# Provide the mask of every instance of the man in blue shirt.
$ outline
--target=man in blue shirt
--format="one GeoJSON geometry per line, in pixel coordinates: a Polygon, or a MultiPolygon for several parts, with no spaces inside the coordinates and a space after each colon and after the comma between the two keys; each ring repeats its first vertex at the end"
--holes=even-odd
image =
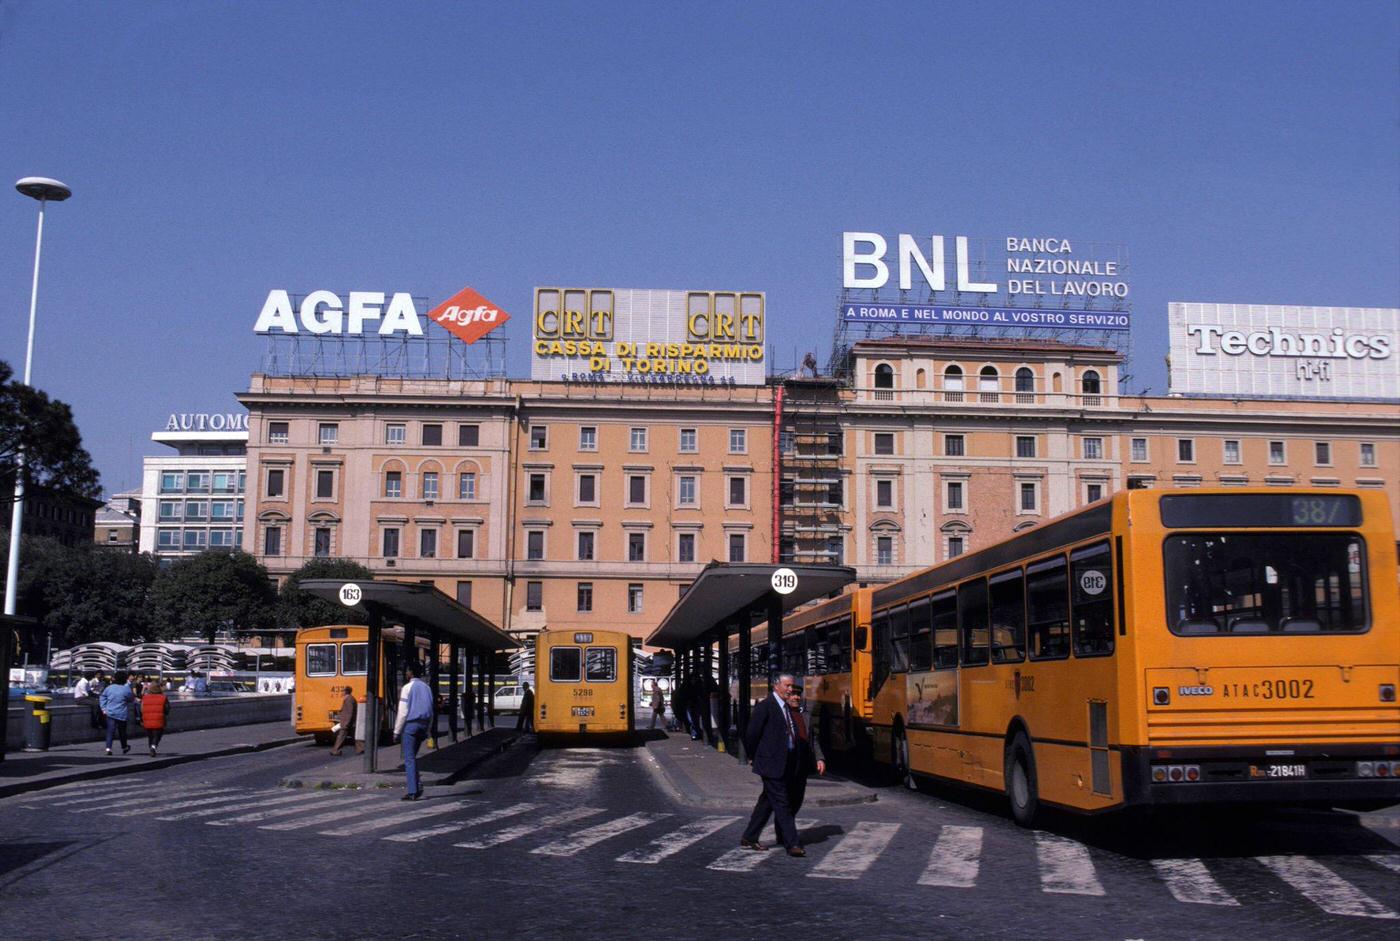
{"type": "Polygon", "coordinates": [[[406,668],[408,679],[401,689],[394,733],[395,739],[401,741],[406,777],[406,793],[401,800],[414,801],[419,800],[423,794],[416,765],[416,752],[426,738],[433,716],[433,696],[428,686],[421,678],[424,669],[418,662],[410,662],[406,668]]]}
{"type": "Polygon", "coordinates": [[[127,724],[134,706],[134,694],[128,683],[128,675],[124,670],[116,674],[113,683],[102,690],[99,701],[101,710],[106,719],[105,754],[111,756],[114,734],[118,737],[124,754],[130,751],[127,736],[127,724]]]}

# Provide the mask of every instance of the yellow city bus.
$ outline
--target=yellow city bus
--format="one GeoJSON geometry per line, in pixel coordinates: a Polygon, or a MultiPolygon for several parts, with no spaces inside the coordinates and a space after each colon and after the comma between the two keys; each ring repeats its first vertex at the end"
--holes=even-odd
{"type": "Polygon", "coordinates": [[[910,786],[918,774],[1007,793],[1016,822],[1029,827],[1044,804],[1089,813],[1143,806],[1297,802],[1359,807],[1400,803],[1400,704],[1400,599],[1395,538],[1387,496],[1377,491],[1251,489],[1129,490],[989,547],[872,590],[870,690],[874,757],[893,766],[910,786]]]}
{"type": "Polygon", "coordinates": [[[541,742],[613,736],[626,737],[634,732],[633,671],[630,635],[624,632],[602,631],[544,630],[536,638],[536,665],[537,683],[534,717],[536,733],[541,742]]]}
{"type": "MultiPolygon", "coordinates": [[[[312,734],[318,744],[330,744],[345,690],[349,688],[363,709],[368,669],[368,627],[361,625],[333,625],[298,629],[296,641],[293,726],[297,734],[312,734]]],[[[381,702],[385,704],[382,718],[389,717],[397,703],[398,685],[387,666],[397,662],[404,637],[403,628],[396,627],[383,630],[380,655],[381,702]]],[[[428,639],[420,636],[415,639],[420,662],[425,658],[429,646],[428,639]]]]}

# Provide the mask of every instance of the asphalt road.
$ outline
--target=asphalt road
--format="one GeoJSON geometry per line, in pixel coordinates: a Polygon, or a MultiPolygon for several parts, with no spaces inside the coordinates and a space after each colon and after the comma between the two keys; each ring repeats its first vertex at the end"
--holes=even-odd
{"type": "Polygon", "coordinates": [[[277,787],[280,779],[324,761],[324,751],[301,745],[30,794],[0,801],[0,936],[18,939],[116,938],[161,939],[557,938],[764,939],[783,934],[822,939],[1053,938],[1098,939],[1395,938],[1400,930],[1400,829],[1364,826],[1345,814],[1216,815],[1154,824],[1052,818],[1038,833],[1016,828],[997,801],[882,786],[878,803],[805,810],[800,818],[807,859],[737,849],[744,814],[678,806],[657,786],[637,749],[544,750],[520,744],[485,765],[473,778],[417,803],[400,802],[400,792],[302,791],[277,787]]]}

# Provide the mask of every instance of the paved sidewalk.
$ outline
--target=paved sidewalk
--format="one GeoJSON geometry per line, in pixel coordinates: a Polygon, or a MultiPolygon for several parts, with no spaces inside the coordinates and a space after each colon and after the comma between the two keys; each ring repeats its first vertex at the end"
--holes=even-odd
{"type": "MultiPolygon", "coordinates": [[[[747,764],[739,762],[733,754],[722,753],[700,741],[693,741],[684,733],[662,733],[653,731],[646,733],[644,763],[659,784],[679,803],[709,809],[750,810],[762,788],[759,779],[747,764]]],[[[825,777],[809,776],[804,807],[844,805],[873,802],[878,799],[875,791],[829,772],[825,777]]]]}
{"type": "Polygon", "coordinates": [[[296,735],[286,720],[249,725],[166,733],[155,759],[149,756],[143,731],[129,732],[130,752],[124,756],[114,740],[114,755],[106,757],[102,741],[56,746],[45,752],[7,752],[0,764],[0,798],[78,781],[139,772],[210,758],[253,752],[303,741],[309,741],[309,737],[296,735]]]}
{"type": "MultiPolygon", "coordinates": [[[[454,784],[482,762],[512,746],[522,735],[513,727],[496,726],[453,744],[448,737],[440,740],[438,749],[421,748],[418,757],[420,779],[424,788],[454,784]]],[[[378,757],[379,770],[371,774],[363,772],[363,757],[347,746],[340,757],[332,757],[326,752],[326,763],[284,779],[282,785],[288,787],[365,789],[402,788],[405,784],[400,744],[380,746],[378,757]]]]}

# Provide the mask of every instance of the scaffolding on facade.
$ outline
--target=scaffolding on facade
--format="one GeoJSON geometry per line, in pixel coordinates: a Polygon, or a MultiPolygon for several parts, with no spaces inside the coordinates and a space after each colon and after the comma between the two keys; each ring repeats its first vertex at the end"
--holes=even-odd
{"type": "Polygon", "coordinates": [[[844,436],[841,409],[842,380],[832,376],[796,375],[781,379],[783,394],[782,424],[779,430],[779,449],[781,454],[779,561],[800,564],[844,564],[845,534],[842,511],[849,486],[843,468],[844,436]]]}

